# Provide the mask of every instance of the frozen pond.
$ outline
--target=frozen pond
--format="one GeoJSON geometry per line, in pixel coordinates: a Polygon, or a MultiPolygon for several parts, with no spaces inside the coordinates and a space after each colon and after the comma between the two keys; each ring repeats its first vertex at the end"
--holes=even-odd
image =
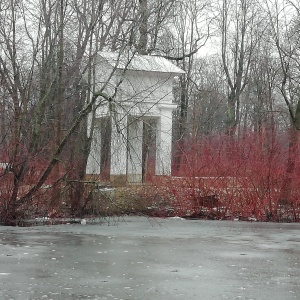
{"type": "Polygon", "coordinates": [[[191,221],[176,219],[149,219],[142,217],[127,217],[123,219],[111,219],[109,223],[100,224],[42,226],[27,228],[0,227],[0,299],[39,299],[59,299],[63,300],[72,299],[136,299],[141,300],[160,299],[164,300],[183,299],[236,299],[279,300],[300,299],[300,224],[251,223],[226,221],[191,221]]]}

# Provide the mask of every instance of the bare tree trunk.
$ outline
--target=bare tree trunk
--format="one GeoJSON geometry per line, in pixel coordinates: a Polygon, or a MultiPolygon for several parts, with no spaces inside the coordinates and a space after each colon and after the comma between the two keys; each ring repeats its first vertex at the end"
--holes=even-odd
{"type": "Polygon", "coordinates": [[[140,14],[139,21],[139,39],[137,49],[138,53],[141,54],[145,55],[147,54],[148,36],[148,0],[139,0],[139,16],[140,14]]]}
{"type": "MultiPolygon", "coordinates": [[[[57,56],[57,62],[58,60],[57,67],[58,69],[56,95],[56,104],[55,111],[56,109],[55,132],[55,149],[58,147],[61,141],[62,119],[62,107],[64,94],[63,81],[63,74],[64,52],[64,0],[60,0],[59,5],[59,20],[58,18],[59,23],[58,28],[59,26],[59,44],[57,56]]],[[[51,207],[55,209],[59,205],[60,199],[61,189],[59,184],[55,184],[53,188],[53,193],[51,201],[51,207]]],[[[53,171],[55,179],[58,180],[60,177],[60,163],[57,163],[55,166],[53,171]]]]}
{"type": "Polygon", "coordinates": [[[250,13],[251,3],[245,0],[239,0],[233,8],[231,3],[225,0],[224,0],[222,8],[221,35],[222,33],[222,63],[228,86],[229,91],[228,96],[227,127],[227,134],[232,137],[235,134],[237,126],[240,120],[240,97],[245,88],[248,83],[248,73],[251,62],[252,54],[257,37],[252,34],[253,26],[257,26],[257,24],[253,24],[254,20],[250,13]],[[229,41],[231,28],[233,26],[235,38],[230,40],[229,41]],[[232,16],[231,10],[236,12],[232,16]]]}

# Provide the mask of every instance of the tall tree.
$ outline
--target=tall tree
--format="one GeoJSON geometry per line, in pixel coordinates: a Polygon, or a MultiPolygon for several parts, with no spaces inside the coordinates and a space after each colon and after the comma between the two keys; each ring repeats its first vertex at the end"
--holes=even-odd
{"type": "Polygon", "coordinates": [[[245,88],[248,83],[249,71],[252,59],[254,49],[261,34],[259,29],[260,25],[258,7],[255,6],[256,2],[254,1],[238,0],[223,0],[222,2],[220,23],[221,37],[221,55],[224,72],[228,87],[228,94],[227,125],[227,132],[229,136],[233,136],[235,134],[237,126],[240,120],[240,97],[245,88]]]}
{"type": "Polygon", "coordinates": [[[292,191],[293,177],[297,169],[296,160],[299,154],[300,126],[300,99],[299,95],[300,91],[299,86],[300,66],[299,51],[300,41],[298,36],[299,32],[300,5],[299,1],[288,1],[285,3],[275,0],[273,1],[266,1],[266,4],[273,33],[274,44],[277,50],[277,57],[279,61],[280,69],[280,79],[279,90],[285,103],[289,117],[289,142],[287,163],[286,170],[286,175],[283,182],[282,193],[282,200],[292,203],[291,195],[292,191]]]}
{"type": "Polygon", "coordinates": [[[207,16],[210,9],[210,1],[182,0],[184,1],[178,1],[174,13],[173,22],[169,25],[173,27],[170,31],[173,37],[169,47],[164,49],[165,53],[165,57],[174,61],[187,73],[179,78],[177,94],[178,109],[176,113],[175,136],[177,144],[177,153],[175,153],[175,162],[176,170],[178,171],[182,163],[182,150],[184,149],[185,145],[186,134],[188,134],[188,130],[187,126],[189,102],[194,82],[192,77],[194,60],[195,55],[205,44],[210,35],[210,25],[211,19],[207,16]]]}

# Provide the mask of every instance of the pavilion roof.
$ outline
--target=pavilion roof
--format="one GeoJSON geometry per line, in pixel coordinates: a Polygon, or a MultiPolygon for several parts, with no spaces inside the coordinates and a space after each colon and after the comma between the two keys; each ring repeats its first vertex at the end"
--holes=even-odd
{"type": "Polygon", "coordinates": [[[165,58],[157,56],[130,54],[122,54],[115,52],[101,52],[98,54],[114,68],[125,70],[143,71],[154,72],[168,73],[177,74],[184,74],[185,72],[165,58]]]}

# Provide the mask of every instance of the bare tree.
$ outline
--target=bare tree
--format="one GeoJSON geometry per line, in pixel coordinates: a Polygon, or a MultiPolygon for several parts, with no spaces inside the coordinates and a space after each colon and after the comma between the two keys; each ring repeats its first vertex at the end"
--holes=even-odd
{"type": "Polygon", "coordinates": [[[176,113],[175,136],[177,144],[177,153],[174,154],[175,158],[175,166],[178,171],[180,167],[182,158],[182,151],[185,146],[185,142],[187,131],[188,108],[193,86],[193,82],[192,75],[193,71],[194,57],[201,47],[203,47],[210,35],[210,26],[211,18],[207,17],[210,7],[210,1],[179,1],[174,12],[174,19],[172,22],[173,29],[169,31],[173,34],[173,40],[170,44],[169,48],[164,50],[166,54],[163,56],[172,60],[177,61],[178,65],[187,73],[179,78],[177,93],[178,109],[176,113]]]}
{"type": "Polygon", "coordinates": [[[300,44],[298,36],[299,30],[300,5],[299,1],[288,1],[285,3],[276,0],[274,1],[266,1],[267,10],[269,15],[269,19],[271,24],[274,42],[277,52],[277,56],[280,67],[280,79],[279,90],[287,108],[289,117],[289,142],[286,172],[286,176],[284,179],[282,190],[282,200],[292,203],[290,198],[292,189],[293,177],[296,171],[296,164],[295,159],[299,154],[300,117],[299,82],[300,71],[299,48],[300,44]]]}
{"type": "Polygon", "coordinates": [[[214,56],[210,56],[196,59],[193,65],[192,77],[191,78],[192,83],[189,108],[188,113],[188,125],[191,135],[195,142],[200,140],[201,136],[224,132],[224,126],[226,122],[226,94],[224,90],[223,71],[222,67],[219,62],[218,58],[215,54],[214,56]]]}
{"type": "MultiPolygon", "coordinates": [[[[86,108],[84,93],[81,86],[83,74],[92,62],[95,48],[89,49],[99,32],[100,20],[107,13],[104,9],[104,1],[73,1],[69,3],[63,1],[41,0],[38,6],[34,6],[29,2],[7,1],[5,8],[1,13],[0,37],[1,41],[0,71],[3,96],[5,95],[6,110],[5,115],[9,121],[6,138],[8,142],[5,158],[7,166],[0,179],[9,186],[6,198],[1,201],[1,220],[15,220],[18,209],[22,204],[33,200],[36,193],[43,183],[51,176],[55,178],[54,187],[70,172],[66,167],[69,165],[67,153],[62,152],[67,142],[81,137],[75,131],[86,132],[83,125],[86,114],[91,105],[86,108]],[[31,189],[28,181],[30,169],[37,181],[31,189]],[[32,169],[34,164],[40,160],[45,162],[45,168],[40,164],[36,170],[32,169]],[[79,101],[75,104],[68,105],[75,95],[79,101]],[[55,165],[57,169],[53,172],[55,165]]],[[[103,29],[102,36],[106,35],[103,29]]],[[[81,174],[84,167],[81,165],[81,174]]]]}
{"type": "Polygon", "coordinates": [[[227,122],[227,131],[228,135],[233,136],[235,133],[240,120],[240,97],[245,88],[248,83],[249,71],[252,60],[253,52],[260,37],[261,37],[260,20],[259,21],[260,15],[254,1],[238,0],[225,0],[222,2],[220,23],[222,42],[222,62],[225,76],[228,86],[228,99],[227,122]]]}

